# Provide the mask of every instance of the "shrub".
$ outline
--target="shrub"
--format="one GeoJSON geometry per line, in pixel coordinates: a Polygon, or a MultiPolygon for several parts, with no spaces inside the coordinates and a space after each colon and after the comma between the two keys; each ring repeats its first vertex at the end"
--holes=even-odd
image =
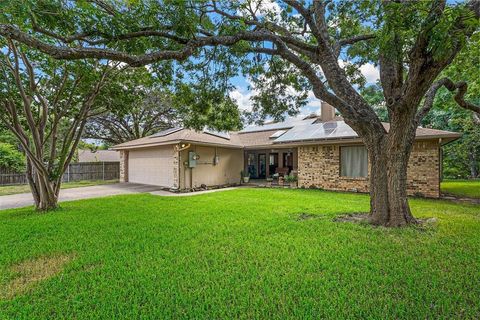
{"type": "Polygon", "coordinates": [[[25,156],[13,146],[10,144],[4,143],[0,143],[0,167],[2,167],[19,172],[24,171],[25,169],[25,156]]]}
{"type": "Polygon", "coordinates": [[[291,174],[289,175],[285,175],[285,177],[284,177],[286,182],[288,183],[295,182],[298,180],[297,176],[293,175],[295,174],[291,174]]]}

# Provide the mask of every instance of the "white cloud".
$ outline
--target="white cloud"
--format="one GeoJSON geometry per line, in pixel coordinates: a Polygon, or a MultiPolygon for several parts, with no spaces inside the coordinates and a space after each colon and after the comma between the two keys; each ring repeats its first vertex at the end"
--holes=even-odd
{"type": "MultiPolygon", "coordinates": [[[[238,86],[233,90],[229,94],[230,97],[236,101],[238,106],[240,110],[251,111],[252,109],[252,103],[251,98],[258,93],[251,79],[247,76],[246,81],[248,85],[251,89],[250,90],[246,87],[238,86]]],[[[300,114],[306,116],[312,113],[320,114],[321,100],[315,97],[313,91],[309,91],[307,98],[307,105],[300,110],[300,114]]],[[[288,94],[293,95],[300,95],[302,92],[296,91],[292,86],[287,89],[288,94]]],[[[265,79],[265,81],[269,81],[269,79],[265,79]]]]}
{"type": "Polygon", "coordinates": [[[240,110],[245,111],[251,111],[252,109],[252,104],[250,100],[250,99],[253,95],[253,92],[246,89],[242,89],[238,87],[236,87],[236,89],[231,91],[229,94],[230,98],[231,98],[236,101],[238,106],[240,110]]]}
{"type": "Polygon", "coordinates": [[[308,93],[307,100],[307,105],[300,110],[300,116],[304,117],[314,113],[318,115],[320,114],[321,102],[321,100],[315,97],[313,91],[309,91],[308,93]]]}
{"type": "Polygon", "coordinates": [[[360,70],[361,72],[365,77],[368,83],[375,83],[380,77],[378,68],[376,68],[373,64],[369,63],[366,64],[360,67],[360,70]]]}
{"type": "Polygon", "coordinates": [[[320,108],[321,104],[321,100],[316,97],[315,96],[312,90],[308,92],[308,98],[307,96],[308,102],[308,106],[313,107],[315,107],[320,108]]]}
{"type": "MultiPolygon", "coordinates": [[[[366,79],[367,83],[374,84],[380,77],[379,73],[379,69],[372,64],[370,63],[366,63],[359,68],[360,71],[366,79]]],[[[350,62],[339,59],[338,62],[340,67],[345,68],[350,62]]]]}
{"type": "MultiPolygon", "coordinates": [[[[256,13],[257,17],[263,17],[267,15],[272,14],[275,20],[280,20],[280,14],[282,10],[278,3],[274,1],[270,0],[254,0],[250,2],[250,8],[256,13]]],[[[251,14],[247,8],[241,8],[236,14],[244,16],[248,16],[251,14]]]]}
{"type": "MultiPolygon", "coordinates": [[[[252,109],[252,104],[251,97],[257,94],[257,92],[250,78],[247,77],[246,81],[251,89],[250,90],[245,86],[238,86],[230,92],[230,97],[236,101],[238,105],[240,110],[251,111],[252,109]]],[[[308,115],[312,113],[320,114],[321,100],[315,97],[313,91],[309,91],[307,98],[307,105],[300,111],[302,115],[308,115]]],[[[360,68],[361,73],[364,75],[368,83],[375,83],[379,78],[379,70],[374,65],[369,63],[362,66],[360,68]]],[[[301,93],[296,91],[291,87],[287,90],[289,94],[299,94],[301,93]]],[[[344,67],[346,63],[345,61],[339,60],[340,66],[344,67]]],[[[269,79],[265,79],[265,81],[269,81],[269,79]]]]}

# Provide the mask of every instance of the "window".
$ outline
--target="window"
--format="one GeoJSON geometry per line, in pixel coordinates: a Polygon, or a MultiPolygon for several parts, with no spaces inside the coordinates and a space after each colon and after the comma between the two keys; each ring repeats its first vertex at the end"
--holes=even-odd
{"type": "Polygon", "coordinates": [[[350,146],[346,147],[341,147],[340,149],[341,153],[340,158],[341,165],[340,170],[341,176],[348,177],[367,177],[368,171],[368,164],[367,151],[364,146],[350,146]]]}
{"type": "Polygon", "coordinates": [[[255,161],[255,154],[250,153],[248,154],[247,163],[249,165],[254,165],[255,161]]]}
{"type": "Polygon", "coordinates": [[[272,153],[270,154],[269,155],[269,165],[274,165],[278,166],[278,154],[276,153],[272,153]]]}

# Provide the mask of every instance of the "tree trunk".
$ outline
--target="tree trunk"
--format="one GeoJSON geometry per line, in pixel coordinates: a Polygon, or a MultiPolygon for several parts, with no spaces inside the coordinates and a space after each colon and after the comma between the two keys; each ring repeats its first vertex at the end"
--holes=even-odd
{"type": "Polygon", "coordinates": [[[39,191],[39,196],[38,201],[35,202],[36,209],[40,211],[46,211],[57,208],[58,204],[58,194],[54,190],[53,184],[47,179],[43,177],[38,177],[36,184],[39,191]]]}
{"type": "Polygon", "coordinates": [[[35,208],[40,211],[46,211],[57,208],[58,204],[58,192],[54,187],[53,182],[49,181],[48,177],[43,177],[34,169],[29,160],[27,160],[27,169],[26,173],[28,182],[34,199],[35,208]]]}
{"type": "Polygon", "coordinates": [[[471,148],[468,152],[469,165],[470,167],[471,178],[475,179],[479,175],[477,167],[476,151],[475,148],[471,148]]]}
{"type": "MultiPolygon", "coordinates": [[[[407,195],[407,168],[409,156],[409,151],[396,150],[388,146],[385,137],[375,142],[366,143],[369,155],[370,165],[370,201],[371,205],[370,210],[371,215],[370,220],[372,224],[390,227],[395,227],[402,226],[416,222],[410,211],[407,195]]],[[[405,146],[406,150],[409,147],[405,146]]]]}

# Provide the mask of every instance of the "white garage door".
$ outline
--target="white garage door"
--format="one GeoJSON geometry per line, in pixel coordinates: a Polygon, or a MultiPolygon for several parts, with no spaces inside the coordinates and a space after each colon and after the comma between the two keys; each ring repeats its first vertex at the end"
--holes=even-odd
{"type": "Polygon", "coordinates": [[[168,187],[173,187],[174,181],[174,153],[173,146],[167,146],[163,147],[137,150],[132,150],[129,152],[128,169],[128,176],[129,182],[147,184],[168,187]]]}

